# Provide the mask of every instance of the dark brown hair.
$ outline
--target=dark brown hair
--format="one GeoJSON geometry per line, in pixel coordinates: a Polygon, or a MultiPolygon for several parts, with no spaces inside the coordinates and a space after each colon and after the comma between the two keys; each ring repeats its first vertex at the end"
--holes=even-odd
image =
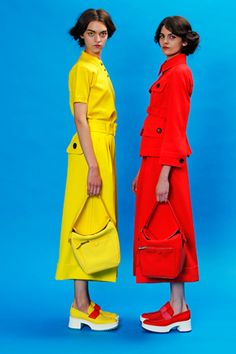
{"type": "Polygon", "coordinates": [[[181,52],[187,55],[194,53],[200,41],[200,37],[198,33],[193,31],[191,26],[189,22],[184,18],[180,16],[170,16],[165,18],[164,18],[159,25],[157,29],[155,34],[154,41],[159,44],[160,36],[161,31],[163,26],[164,26],[170,31],[177,36],[181,37],[183,41],[187,43],[187,45],[182,48],[181,52]]]}
{"type": "Polygon", "coordinates": [[[105,10],[101,9],[96,10],[94,9],[88,9],[81,14],[76,23],[74,27],[73,27],[69,30],[69,34],[74,38],[74,40],[78,41],[78,43],[82,48],[85,44],[84,39],[80,37],[83,35],[87,28],[89,23],[93,21],[97,21],[101,22],[106,26],[108,33],[108,38],[110,38],[113,34],[115,32],[116,28],[110,16],[105,10]]]}

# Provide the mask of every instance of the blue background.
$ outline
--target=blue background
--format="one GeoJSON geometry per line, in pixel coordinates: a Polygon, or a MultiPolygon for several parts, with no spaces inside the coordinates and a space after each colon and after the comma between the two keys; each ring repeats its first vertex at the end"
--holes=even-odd
{"type": "Polygon", "coordinates": [[[1,123],[1,258],[1,314],[0,325],[1,353],[94,352],[102,353],[126,351],[139,353],[156,351],[209,352],[220,353],[229,349],[233,344],[235,289],[235,158],[234,140],[235,136],[235,7],[231,1],[205,0],[159,2],[152,0],[74,1],[47,0],[35,1],[12,1],[1,3],[1,123]],[[138,319],[141,312],[158,308],[168,300],[169,292],[168,284],[147,284],[137,285],[132,275],[132,252],[134,197],[131,192],[131,182],[139,166],[139,135],[149,98],[148,88],[156,78],[159,66],[165,59],[152,39],[158,23],[167,15],[181,15],[187,18],[201,37],[200,48],[187,60],[194,74],[195,84],[188,133],[193,153],[189,161],[192,198],[200,268],[201,282],[186,285],[187,300],[192,311],[193,332],[186,334],[155,335],[142,330],[138,319]],[[81,12],[90,7],[107,9],[117,26],[117,31],[104,50],[103,59],[112,79],[116,91],[119,126],[117,137],[117,157],[119,208],[119,224],[122,252],[122,259],[117,284],[92,283],[90,287],[92,297],[106,309],[119,312],[121,319],[120,329],[112,332],[96,333],[85,328],[81,331],[67,330],[68,313],[73,294],[73,282],[56,282],[54,278],[57,260],[67,161],[65,149],[74,131],[73,119],[69,111],[67,81],[69,70],[79,56],[80,49],[67,33],[81,12]]]}

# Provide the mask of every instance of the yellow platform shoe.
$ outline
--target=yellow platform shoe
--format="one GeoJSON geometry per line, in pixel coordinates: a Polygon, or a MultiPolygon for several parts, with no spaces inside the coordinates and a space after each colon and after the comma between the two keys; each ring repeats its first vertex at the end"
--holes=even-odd
{"type": "Polygon", "coordinates": [[[116,319],[117,320],[119,320],[119,315],[115,313],[102,310],[100,306],[92,301],[89,303],[94,307],[92,308],[100,310],[100,312],[103,316],[116,319]]]}
{"type": "Polygon", "coordinates": [[[90,329],[94,330],[99,331],[111,330],[117,328],[119,323],[115,318],[107,317],[106,317],[96,308],[95,308],[90,304],[90,305],[88,309],[88,314],[85,313],[71,306],[70,313],[70,315],[68,327],[72,329],[81,329],[83,325],[86,325],[90,327],[90,329]]]}

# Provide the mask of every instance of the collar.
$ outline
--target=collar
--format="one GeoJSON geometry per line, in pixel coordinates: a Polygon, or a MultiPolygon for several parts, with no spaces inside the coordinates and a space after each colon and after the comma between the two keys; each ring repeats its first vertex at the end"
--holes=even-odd
{"type": "Polygon", "coordinates": [[[169,59],[164,62],[161,66],[159,72],[159,74],[164,72],[175,66],[182,64],[186,64],[186,55],[182,53],[180,53],[169,59]]]}
{"type": "Polygon", "coordinates": [[[83,50],[80,57],[83,61],[84,60],[87,62],[94,63],[96,65],[100,65],[102,64],[102,60],[98,58],[97,57],[90,54],[84,51],[83,50]]]}

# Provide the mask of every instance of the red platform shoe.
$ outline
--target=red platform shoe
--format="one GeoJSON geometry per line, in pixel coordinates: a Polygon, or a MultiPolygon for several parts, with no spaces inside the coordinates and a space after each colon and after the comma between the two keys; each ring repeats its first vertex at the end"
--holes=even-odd
{"type": "Polygon", "coordinates": [[[140,321],[142,322],[147,319],[151,319],[150,320],[154,319],[158,320],[163,318],[163,316],[162,314],[167,311],[168,311],[169,308],[171,308],[170,302],[167,302],[166,304],[162,306],[159,310],[152,312],[147,313],[143,313],[140,317],[140,321]]]}
{"type": "Polygon", "coordinates": [[[187,310],[176,315],[172,315],[174,314],[174,312],[170,304],[168,305],[170,306],[165,308],[167,309],[163,311],[159,310],[162,316],[162,318],[145,319],[142,323],[142,327],[147,330],[150,331],[160,333],[167,333],[172,329],[176,327],[178,331],[183,332],[187,332],[191,331],[191,322],[190,311],[188,308],[187,310]]]}

